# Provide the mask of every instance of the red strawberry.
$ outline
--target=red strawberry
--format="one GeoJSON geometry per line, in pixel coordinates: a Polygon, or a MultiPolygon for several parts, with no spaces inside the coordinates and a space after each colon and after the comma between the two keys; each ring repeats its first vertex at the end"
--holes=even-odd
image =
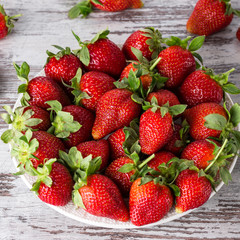
{"type": "Polygon", "coordinates": [[[187,47],[190,37],[186,38],[187,39],[182,40],[176,37],[171,37],[171,39],[165,41],[170,47],[167,48],[160,52],[159,56],[161,59],[157,65],[157,68],[161,76],[168,77],[168,79],[166,82],[166,88],[175,88],[181,85],[181,84],[187,76],[196,70],[196,65],[195,60],[193,55],[195,51],[199,49],[202,45],[205,37],[199,37],[194,39],[189,45],[188,50],[187,47]]]}
{"type": "Polygon", "coordinates": [[[205,203],[209,198],[211,194],[212,189],[211,184],[207,178],[205,176],[199,177],[197,171],[186,169],[181,172],[177,178],[175,183],[178,187],[180,190],[180,196],[176,196],[176,207],[175,205],[176,212],[181,213],[186,211],[192,209],[199,207],[205,203]]]}
{"type": "Polygon", "coordinates": [[[4,38],[7,35],[11,32],[14,27],[14,22],[17,21],[17,18],[21,16],[22,15],[8,16],[7,16],[5,11],[2,5],[0,5],[0,39],[4,38]]]}
{"type": "Polygon", "coordinates": [[[109,30],[99,32],[91,41],[86,42],[82,42],[79,37],[75,33],[74,35],[77,40],[82,48],[80,50],[76,51],[82,63],[84,64],[87,71],[97,71],[106,73],[113,77],[118,78],[120,75],[126,64],[125,58],[122,52],[118,46],[106,37],[108,36],[109,30]]]}
{"type": "Polygon", "coordinates": [[[161,89],[156,92],[151,92],[146,99],[147,101],[151,102],[151,101],[154,96],[157,100],[159,106],[162,106],[168,102],[169,104],[169,106],[177,105],[180,104],[180,103],[176,95],[172,92],[168,90],[162,89],[161,89]]]}
{"type": "Polygon", "coordinates": [[[67,204],[71,199],[72,192],[73,188],[73,180],[71,175],[66,167],[56,161],[56,159],[51,159],[45,163],[43,167],[38,167],[37,172],[39,178],[33,185],[32,191],[36,191],[38,196],[43,202],[56,206],[63,206],[67,204]]]}
{"type": "Polygon", "coordinates": [[[105,93],[100,99],[97,106],[96,117],[92,131],[92,135],[94,139],[99,139],[118,129],[129,125],[131,121],[139,116],[141,110],[141,106],[133,101],[131,98],[132,92],[125,89],[114,89],[105,93]]]}
{"type": "Polygon", "coordinates": [[[186,110],[184,114],[185,117],[190,126],[189,134],[194,138],[192,139],[198,140],[205,139],[209,137],[219,137],[221,133],[222,130],[217,130],[216,128],[219,123],[219,121],[227,120],[227,114],[224,108],[220,105],[216,103],[203,103],[186,110]],[[205,126],[209,122],[211,123],[211,118],[207,123],[206,119],[207,117],[214,118],[215,121],[210,125],[212,126],[210,129],[209,125],[205,126]],[[220,120],[215,120],[217,118],[220,120]]]}
{"type": "Polygon", "coordinates": [[[80,90],[88,94],[89,98],[82,99],[81,102],[86,108],[92,110],[92,111],[96,111],[97,104],[99,100],[104,94],[106,92],[115,88],[114,81],[115,83],[115,79],[104,73],[95,71],[91,71],[84,74],[81,79],[80,84],[80,90]]]}
{"type": "Polygon", "coordinates": [[[147,164],[149,167],[157,171],[159,171],[158,166],[163,163],[168,163],[172,158],[176,157],[173,153],[165,151],[161,151],[156,153],[155,152],[155,157],[149,162],[147,164]]]}
{"type": "Polygon", "coordinates": [[[83,142],[77,145],[77,150],[80,151],[83,157],[84,158],[91,154],[93,158],[100,156],[102,161],[99,171],[100,171],[107,167],[109,159],[109,145],[107,140],[102,139],[102,140],[97,141],[93,141],[83,142]]]}
{"type": "Polygon", "coordinates": [[[65,139],[65,144],[68,148],[73,146],[77,146],[79,143],[84,142],[89,139],[91,135],[91,131],[95,118],[92,112],[82,107],[74,105],[69,105],[62,108],[61,104],[56,101],[49,101],[48,104],[52,107],[48,109],[56,112],[56,116],[52,124],[53,126],[52,132],[58,137],[65,139]]]}
{"type": "Polygon", "coordinates": [[[147,28],[146,28],[136,31],[130,35],[124,44],[122,50],[126,58],[130,60],[138,60],[134,53],[132,51],[132,47],[137,49],[141,51],[143,56],[149,60],[149,61],[157,57],[160,52],[162,49],[161,42],[162,44],[162,37],[160,32],[151,27],[147,28]]]}
{"type": "Polygon", "coordinates": [[[146,154],[150,155],[160,150],[169,140],[173,134],[173,130],[172,123],[173,120],[171,114],[168,112],[171,112],[171,108],[180,109],[173,115],[177,115],[185,110],[186,106],[182,105],[175,105],[175,106],[163,108],[159,107],[154,107],[151,109],[149,109],[141,115],[139,129],[139,142],[141,146],[141,151],[146,154]]]}
{"type": "Polygon", "coordinates": [[[40,107],[45,109],[49,107],[49,105],[45,103],[47,102],[46,101],[54,100],[58,100],[63,106],[70,105],[70,102],[71,103],[69,99],[62,88],[55,82],[54,81],[42,76],[33,78],[30,82],[28,76],[30,70],[29,66],[25,61],[20,68],[15,62],[14,66],[16,70],[18,77],[21,81],[26,81],[26,83],[19,86],[18,91],[19,93],[23,93],[23,95],[22,102],[26,103],[27,102],[31,105],[40,107]]]}
{"type": "Polygon", "coordinates": [[[206,71],[198,70],[189,75],[184,81],[180,89],[181,99],[187,104],[191,107],[201,103],[208,102],[213,102],[220,103],[223,97],[223,91],[225,91],[232,94],[236,94],[240,93],[240,90],[233,84],[228,82],[228,76],[234,69],[222,74],[216,75],[213,73],[211,69],[207,69],[206,71]]]}
{"type": "Polygon", "coordinates": [[[187,31],[194,34],[203,35],[207,36],[219,31],[228,26],[231,22],[233,18],[233,13],[240,17],[240,12],[236,10],[232,9],[230,1],[220,0],[198,0],[198,1],[187,23],[187,31]]]}
{"type": "Polygon", "coordinates": [[[92,11],[92,6],[104,11],[108,11],[113,12],[120,11],[124,10],[128,8],[140,8],[144,5],[143,4],[141,0],[121,0],[117,1],[109,0],[86,0],[77,4],[69,10],[68,16],[72,19],[78,17],[80,14],[84,18],[88,16],[92,11]]]}
{"type": "Polygon", "coordinates": [[[48,56],[47,63],[44,68],[46,76],[47,77],[61,84],[62,82],[63,81],[69,84],[71,79],[76,75],[78,69],[83,67],[82,66],[82,65],[79,59],[79,58],[72,54],[70,48],[68,48],[64,49],[58,46],[54,46],[60,50],[57,54],[52,53],[48,51],[47,52],[48,56]]]}
{"type": "Polygon", "coordinates": [[[14,150],[12,153],[14,157],[16,157],[21,165],[25,166],[26,171],[29,171],[29,165],[31,165],[30,160],[34,168],[37,168],[39,164],[43,164],[46,159],[57,158],[59,157],[59,150],[66,150],[62,141],[51,134],[47,132],[43,131],[36,131],[32,132],[31,130],[27,130],[24,135],[20,134],[20,135],[15,137],[13,145],[14,150]]]}
{"type": "Polygon", "coordinates": [[[236,36],[239,41],[240,41],[240,27],[239,27],[236,33],[236,36]]]}
{"type": "Polygon", "coordinates": [[[108,141],[110,146],[111,152],[111,159],[114,160],[121,157],[125,157],[126,155],[123,148],[123,144],[125,140],[125,134],[122,127],[109,136],[108,141]]]}
{"type": "Polygon", "coordinates": [[[142,185],[140,185],[141,181],[141,177],[140,179],[135,180],[131,187],[130,194],[129,202],[130,214],[130,218],[132,223],[137,226],[140,226],[156,222],[160,220],[168,213],[171,208],[173,204],[173,198],[172,194],[170,190],[167,186],[161,185],[158,183],[156,184],[152,181],[142,185]]]}
{"type": "Polygon", "coordinates": [[[195,165],[200,169],[204,169],[208,166],[210,162],[209,161],[213,160],[215,156],[214,152],[215,150],[215,145],[206,140],[198,140],[192,142],[184,148],[183,153],[182,151],[181,158],[184,159],[193,160],[195,165]]]}
{"type": "Polygon", "coordinates": [[[105,175],[114,181],[117,185],[123,194],[124,196],[128,196],[132,183],[130,180],[131,176],[137,171],[133,170],[126,173],[124,172],[117,171],[126,164],[134,164],[134,161],[132,160],[128,157],[121,157],[116,159],[107,167],[107,168],[105,171],[105,175]]]}

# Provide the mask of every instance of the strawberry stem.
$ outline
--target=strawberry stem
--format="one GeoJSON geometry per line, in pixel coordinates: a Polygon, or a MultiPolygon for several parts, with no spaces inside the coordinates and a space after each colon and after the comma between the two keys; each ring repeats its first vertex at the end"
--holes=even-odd
{"type": "Polygon", "coordinates": [[[228,139],[225,139],[224,143],[223,144],[216,155],[212,162],[206,167],[205,172],[206,173],[214,164],[217,160],[220,155],[224,149],[228,141],[228,139]]]}
{"type": "Polygon", "coordinates": [[[155,157],[155,154],[153,154],[146,159],[140,164],[139,164],[138,168],[141,169],[143,167],[151,160],[155,157]]]}
{"type": "Polygon", "coordinates": [[[149,70],[152,71],[160,61],[161,59],[161,57],[157,58],[157,59],[150,68],[149,70]]]}

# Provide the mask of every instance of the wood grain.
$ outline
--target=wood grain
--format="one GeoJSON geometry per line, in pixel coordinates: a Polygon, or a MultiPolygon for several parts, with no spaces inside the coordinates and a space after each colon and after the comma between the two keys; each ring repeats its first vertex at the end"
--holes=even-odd
{"type": "MultiPolygon", "coordinates": [[[[26,60],[31,66],[31,77],[38,73],[44,65],[47,57],[46,52],[47,48],[54,51],[53,44],[57,44],[64,47],[69,46],[75,49],[79,47],[72,35],[71,30],[79,34],[82,40],[91,39],[95,33],[108,27],[112,33],[108,37],[118,44],[123,44],[124,40],[134,31],[146,26],[152,26],[160,29],[164,37],[175,35],[182,38],[189,35],[185,29],[186,22],[197,0],[144,0],[145,7],[141,9],[129,9],[123,12],[110,13],[97,10],[86,19],[80,19],[68,20],[66,11],[78,1],[51,0],[34,1],[28,0],[4,0],[0,2],[5,6],[7,12],[11,15],[18,13],[24,14],[16,24],[13,33],[0,41],[0,113],[4,112],[1,107],[7,104],[13,106],[17,98],[17,88],[20,83],[16,76],[12,62],[21,63],[26,60]]],[[[8,147],[0,141],[0,240],[53,239],[53,240],[70,239],[98,240],[175,239],[193,240],[200,239],[240,239],[240,162],[238,161],[232,174],[233,180],[228,186],[224,186],[217,195],[216,195],[204,205],[190,214],[172,222],[158,226],[138,229],[107,229],[86,225],[71,219],[67,218],[51,209],[30,192],[19,177],[12,175],[16,170],[10,158],[8,147]]],[[[204,59],[205,66],[211,67],[218,73],[226,71],[232,68],[236,68],[229,79],[240,88],[240,44],[235,37],[235,32],[240,24],[239,19],[234,18],[232,24],[226,29],[206,39],[206,43],[199,52],[204,59]]],[[[6,124],[0,119],[0,134],[7,128],[6,124]]],[[[232,0],[233,7],[240,9],[240,1],[232,0]]],[[[240,96],[233,96],[234,102],[240,102],[240,96]]]]}

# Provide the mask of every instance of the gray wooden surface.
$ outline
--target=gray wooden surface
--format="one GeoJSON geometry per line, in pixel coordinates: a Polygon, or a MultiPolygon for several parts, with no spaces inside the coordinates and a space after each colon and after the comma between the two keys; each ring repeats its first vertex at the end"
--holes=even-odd
{"type": "MultiPolygon", "coordinates": [[[[224,186],[217,195],[200,208],[182,218],[163,225],[130,230],[108,229],[86,225],[71,219],[67,218],[51,209],[45,205],[29,191],[20,178],[12,175],[15,169],[9,154],[8,146],[0,142],[0,240],[59,239],[109,240],[156,239],[240,239],[240,161],[238,161],[232,174],[233,180],[228,186],[224,186]]],[[[17,98],[17,88],[19,84],[12,65],[14,61],[20,64],[26,60],[31,66],[31,78],[42,69],[45,62],[47,49],[53,50],[52,44],[76,48],[77,44],[71,34],[71,29],[81,36],[82,40],[90,39],[97,32],[108,27],[112,33],[108,37],[117,43],[122,44],[129,34],[142,27],[151,26],[158,28],[165,37],[172,35],[183,37],[188,35],[185,29],[186,22],[196,0],[144,0],[145,8],[114,13],[96,11],[85,20],[81,19],[69,20],[67,16],[67,10],[78,1],[68,0],[43,0],[39,1],[29,0],[4,0],[0,2],[5,5],[7,12],[12,15],[19,12],[23,14],[11,35],[0,41],[0,107],[6,104],[13,105],[17,98]]],[[[231,81],[235,83],[240,87],[240,44],[235,37],[235,33],[240,23],[240,19],[234,18],[232,24],[225,30],[208,38],[200,52],[204,59],[205,65],[214,68],[218,74],[233,67],[237,70],[231,75],[231,81]]],[[[7,128],[6,124],[0,119],[0,134],[7,128]]],[[[232,0],[233,6],[240,9],[240,1],[232,0]]],[[[233,96],[234,102],[240,102],[240,96],[233,96]]],[[[0,108],[0,113],[4,111],[0,108]]]]}

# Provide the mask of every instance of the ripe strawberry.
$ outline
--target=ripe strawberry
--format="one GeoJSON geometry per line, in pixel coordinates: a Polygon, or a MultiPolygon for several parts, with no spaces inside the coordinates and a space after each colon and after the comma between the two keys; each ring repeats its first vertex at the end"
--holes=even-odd
{"type": "Polygon", "coordinates": [[[188,50],[187,48],[188,42],[191,37],[185,38],[187,39],[182,40],[176,37],[172,37],[165,42],[171,47],[169,47],[160,52],[161,53],[157,56],[161,58],[161,59],[157,65],[157,68],[161,76],[168,77],[168,79],[166,82],[166,88],[174,88],[179,87],[186,77],[190,74],[196,70],[196,65],[195,61],[194,56],[201,60],[201,58],[194,52],[202,46],[205,37],[199,37],[194,39],[189,45],[188,50]]]}
{"type": "Polygon", "coordinates": [[[47,77],[61,84],[62,82],[63,81],[69,84],[71,79],[76,75],[78,69],[83,67],[82,66],[82,65],[79,59],[79,58],[72,54],[70,48],[68,48],[64,49],[58,46],[54,46],[61,51],[56,54],[52,53],[48,51],[47,52],[48,56],[47,62],[44,68],[46,76],[47,77]]]}
{"type": "Polygon", "coordinates": [[[7,15],[2,5],[0,5],[0,39],[1,39],[5,37],[11,32],[14,27],[14,21],[15,23],[18,19],[17,18],[21,16],[21,14],[13,16],[7,16],[7,15]]]}
{"type": "Polygon", "coordinates": [[[151,92],[146,99],[146,101],[152,102],[151,101],[154,96],[157,100],[159,106],[162,106],[168,102],[169,104],[169,106],[177,105],[180,104],[180,103],[176,95],[172,92],[168,90],[162,89],[161,89],[156,92],[151,92]]]}
{"type": "Polygon", "coordinates": [[[74,204],[78,206],[83,208],[88,212],[96,216],[107,217],[116,220],[125,222],[129,220],[129,214],[120,192],[120,191],[113,181],[106,176],[94,173],[100,168],[101,162],[101,157],[99,157],[92,159],[91,155],[83,159],[79,151],[74,147],[70,149],[68,154],[64,152],[60,152],[60,156],[63,161],[70,167],[73,174],[75,183],[74,188],[73,195],[72,195],[74,204]]]}
{"type": "Polygon", "coordinates": [[[232,9],[230,1],[222,0],[198,0],[198,1],[187,23],[187,31],[194,34],[203,35],[207,36],[219,31],[228,26],[231,22],[233,18],[233,13],[240,17],[240,12],[236,10],[232,9]]]}
{"type": "Polygon", "coordinates": [[[240,41],[240,27],[239,27],[236,33],[236,36],[239,41],[240,41]]]}
{"type": "Polygon", "coordinates": [[[156,184],[152,181],[142,185],[140,185],[141,181],[141,177],[140,179],[135,180],[131,187],[129,200],[130,218],[132,223],[137,226],[140,226],[156,222],[160,220],[168,213],[171,208],[173,204],[173,198],[172,194],[170,190],[167,186],[161,185],[158,183],[156,184]]]}
{"type": "Polygon", "coordinates": [[[147,164],[149,167],[157,171],[159,171],[158,166],[163,163],[168,163],[172,158],[176,157],[173,153],[165,151],[161,151],[156,153],[155,152],[155,157],[149,162],[147,164]]]}
{"type": "Polygon", "coordinates": [[[129,125],[131,121],[139,116],[141,110],[141,106],[133,101],[131,98],[132,92],[125,89],[114,89],[105,93],[100,99],[97,106],[96,117],[92,131],[92,135],[94,139],[99,139],[118,129],[129,125]]]}
{"type": "Polygon", "coordinates": [[[14,139],[12,155],[18,159],[19,163],[25,167],[26,171],[30,171],[29,167],[31,164],[35,168],[37,168],[39,164],[43,164],[46,159],[57,158],[59,157],[59,150],[66,150],[62,141],[51,134],[47,132],[43,131],[36,131],[32,132],[31,130],[27,130],[24,135],[21,134],[14,139]]]}
{"type": "Polygon", "coordinates": [[[99,100],[104,94],[106,92],[115,88],[116,88],[114,84],[115,80],[115,79],[104,73],[95,71],[90,71],[92,72],[88,72],[83,75],[80,81],[80,90],[90,96],[82,99],[81,98],[81,102],[83,106],[90,110],[95,111],[96,111],[97,104],[99,100]]]}
{"type": "Polygon", "coordinates": [[[52,126],[51,132],[57,137],[65,139],[64,144],[69,148],[73,146],[77,146],[79,143],[84,142],[89,139],[91,135],[91,131],[93,124],[95,118],[92,112],[82,107],[74,105],[69,105],[62,108],[61,104],[56,101],[48,101],[47,103],[52,107],[48,109],[56,112],[55,118],[52,123],[53,127],[52,126]]]}
{"type": "Polygon", "coordinates": [[[173,134],[173,130],[172,123],[173,122],[172,115],[177,115],[181,113],[185,110],[186,106],[184,105],[177,105],[170,107],[164,105],[163,107],[156,106],[149,109],[142,114],[140,119],[139,132],[139,140],[141,147],[142,152],[149,155],[155,153],[161,149],[169,140],[173,134]],[[178,110],[173,113],[170,109],[178,110]]]}
{"type": "Polygon", "coordinates": [[[208,166],[210,162],[209,161],[213,160],[215,156],[214,152],[215,150],[215,145],[206,140],[197,140],[190,143],[190,144],[185,147],[181,155],[181,158],[186,159],[193,160],[195,165],[200,169],[204,169],[208,166]]]}
{"type": "Polygon", "coordinates": [[[83,142],[77,145],[77,150],[80,151],[83,157],[84,158],[91,154],[93,158],[100,156],[102,161],[99,171],[100,171],[107,167],[109,159],[109,145],[107,140],[103,139],[98,141],[93,141],[83,142]]]}
{"type": "Polygon", "coordinates": [[[120,75],[126,64],[125,58],[122,52],[118,46],[106,37],[108,36],[109,30],[99,32],[91,41],[86,42],[82,42],[79,37],[75,33],[74,35],[78,42],[81,47],[81,50],[75,50],[76,54],[79,58],[81,62],[85,65],[85,69],[88,71],[97,71],[106,73],[113,77],[118,78],[120,75]]]}
{"type": "Polygon", "coordinates": [[[125,134],[123,130],[125,128],[120,128],[109,136],[108,140],[111,151],[111,159],[114,160],[121,157],[125,157],[126,155],[123,148],[123,144],[125,140],[125,134]]]}
{"type": "Polygon", "coordinates": [[[127,60],[138,60],[134,53],[132,52],[132,48],[135,48],[141,51],[143,56],[149,60],[149,61],[157,57],[161,50],[163,49],[161,45],[162,41],[162,36],[160,32],[151,27],[150,27],[139,30],[138,30],[131,34],[125,42],[123,46],[122,50],[127,60]]]}
{"type": "Polygon", "coordinates": [[[185,117],[190,126],[190,128],[189,132],[193,139],[198,140],[205,139],[209,137],[219,137],[222,131],[221,129],[217,130],[216,127],[219,127],[219,124],[224,125],[220,123],[225,120],[225,122],[228,118],[227,114],[224,108],[220,105],[216,103],[202,103],[200,104],[195,106],[191,108],[186,110],[184,114],[185,117]],[[209,128],[209,124],[214,127],[209,128]],[[211,119],[214,118],[213,120],[211,119]]]}
{"type": "Polygon", "coordinates": [[[194,106],[201,103],[207,102],[211,102],[220,103],[223,97],[223,91],[234,94],[239,94],[240,90],[233,84],[228,82],[228,76],[234,69],[222,74],[215,75],[211,69],[205,70],[198,70],[189,75],[184,81],[180,89],[181,99],[190,107],[194,106]]]}
{"type": "Polygon", "coordinates": [[[124,196],[128,196],[132,184],[131,177],[136,171],[134,169],[128,172],[121,172],[118,170],[126,164],[134,164],[134,161],[128,157],[121,157],[116,159],[107,167],[107,168],[105,171],[105,175],[115,182],[123,194],[124,196]]]}
{"type": "Polygon", "coordinates": [[[38,175],[38,179],[33,185],[32,191],[36,191],[38,197],[44,202],[56,206],[63,206],[67,204],[71,199],[72,192],[73,188],[73,180],[71,175],[66,167],[56,161],[56,159],[50,159],[42,167],[38,167],[34,172],[38,175]]]}
{"type": "Polygon", "coordinates": [[[104,11],[108,11],[113,12],[120,11],[124,10],[128,8],[140,8],[144,5],[143,4],[141,0],[122,0],[118,1],[108,0],[86,0],[77,4],[69,10],[68,16],[72,19],[78,17],[80,14],[84,18],[88,16],[92,11],[92,6],[104,11]]]}
{"type": "Polygon", "coordinates": [[[176,204],[175,209],[177,213],[181,213],[191,209],[199,207],[205,203],[209,198],[211,194],[212,189],[211,184],[208,179],[204,176],[199,177],[197,171],[186,169],[181,172],[177,178],[175,183],[178,187],[180,190],[180,196],[176,196],[176,204]]]}
{"type": "Polygon", "coordinates": [[[15,62],[14,66],[16,70],[18,78],[22,81],[26,81],[26,83],[19,86],[18,91],[19,93],[23,93],[23,96],[22,101],[23,105],[28,105],[28,103],[31,105],[40,107],[44,109],[46,109],[50,106],[45,102],[47,101],[54,100],[58,100],[63,106],[70,105],[70,102],[71,103],[69,99],[62,88],[55,82],[54,81],[42,76],[36,77],[29,81],[28,76],[30,70],[29,66],[25,61],[20,68],[15,62]]]}

